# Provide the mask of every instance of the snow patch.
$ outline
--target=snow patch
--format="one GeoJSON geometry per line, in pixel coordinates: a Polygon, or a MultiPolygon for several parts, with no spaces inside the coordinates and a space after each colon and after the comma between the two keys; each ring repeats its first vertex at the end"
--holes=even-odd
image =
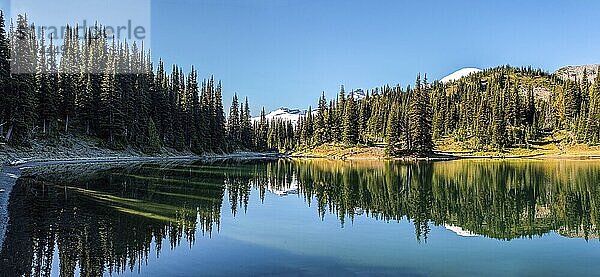
{"type": "Polygon", "coordinates": [[[463,68],[457,71],[456,71],[451,74],[446,76],[440,80],[440,82],[445,83],[454,81],[472,74],[479,72],[483,71],[482,70],[478,68],[463,68]]]}
{"type": "Polygon", "coordinates": [[[276,195],[280,197],[283,197],[292,194],[298,194],[298,190],[299,188],[297,182],[293,182],[288,186],[276,186],[271,183],[268,184],[267,189],[267,190],[276,195]]]}
{"type": "Polygon", "coordinates": [[[476,237],[480,235],[464,229],[462,227],[450,225],[448,224],[444,224],[444,226],[446,229],[451,231],[455,233],[459,236],[466,237],[476,237]]]}

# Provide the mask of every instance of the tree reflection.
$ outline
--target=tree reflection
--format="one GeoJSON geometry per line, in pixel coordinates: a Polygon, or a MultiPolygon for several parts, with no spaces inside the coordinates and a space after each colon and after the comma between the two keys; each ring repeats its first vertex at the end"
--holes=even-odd
{"type": "Polygon", "coordinates": [[[140,270],[151,254],[158,256],[165,242],[172,249],[186,242],[191,247],[198,234],[212,236],[214,228],[219,229],[223,201],[228,201],[233,216],[243,216],[239,211],[247,212],[248,205],[261,205],[250,201],[250,194],[258,193],[262,202],[269,191],[279,195],[296,193],[324,219],[326,214],[335,214],[342,226],[360,216],[386,221],[408,220],[414,224],[416,240],[426,242],[432,226],[457,226],[471,233],[502,240],[541,236],[552,230],[567,237],[598,238],[598,221],[600,217],[599,165],[593,162],[543,161],[462,161],[426,163],[400,162],[356,162],[321,160],[281,160],[270,162],[162,165],[152,164],[105,170],[47,170],[36,177],[20,178],[12,191],[9,206],[10,221],[0,257],[0,268],[10,276],[49,276],[52,270],[59,270],[60,276],[94,276],[140,270]],[[58,268],[52,268],[57,261],[58,268]]]}

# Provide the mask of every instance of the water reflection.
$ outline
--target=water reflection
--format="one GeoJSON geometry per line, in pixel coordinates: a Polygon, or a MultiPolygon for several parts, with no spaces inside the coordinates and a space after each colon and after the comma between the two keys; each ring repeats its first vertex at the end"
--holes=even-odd
{"type": "Polygon", "coordinates": [[[537,237],[553,231],[567,237],[598,239],[600,164],[592,162],[558,161],[461,161],[430,163],[377,162],[346,162],[322,160],[273,161],[275,162],[164,165],[150,164],[98,170],[62,167],[46,168],[30,177],[20,178],[12,192],[9,205],[10,219],[5,241],[0,254],[0,267],[6,276],[49,276],[52,271],[63,276],[92,276],[137,271],[148,262],[149,255],[159,255],[166,242],[171,249],[185,242],[191,248],[198,234],[209,237],[219,230],[223,201],[227,201],[233,215],[244,216],[250,204],[260,208],[261,203],[250,203],[250,193],[258,193],[263,202],[267,193],[290,197],[298,197],[306,202],[309,212],[317,212],[323,220],[328,213],[336,214],[342,227],[359,216],[391,222],[409,220],[414,226],[416,240],[425,244],[432,226],[443,226],[462,236],[481,236],[502,240],[537,237]]]}

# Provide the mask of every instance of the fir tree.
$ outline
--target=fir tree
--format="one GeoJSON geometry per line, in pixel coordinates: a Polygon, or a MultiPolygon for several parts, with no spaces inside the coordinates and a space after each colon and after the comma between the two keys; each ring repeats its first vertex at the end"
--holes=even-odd
{"type": "MultiPolygon", "coordinates": [[[[223,150],[225,135],[226,137],[225,125],[225,121],[222,100],[222,86],[220,82],[219,82],[215,90],[213,101],[213,110],[214,124],[212,127],[212,134],[213,142],[215,150],[223,150]]],[[[214,82],[211,77],[211,88],[214,82]]]]}
{"type": "Polygon", "coordinates": [[[417,78],[415,89],[412,91],[409,114],[409,124],[410,128],[409,133],[409,148],[417,154],[422,155],[428,154],[432,151],[433,147],[431,128],[431,108],[429,100],[429,90],[426,77],[426,75],[422,84],[419,75],[417,78]]]}
{"type": "Polygon", "coordinates": [[[345,102],[345,108],[343,120],[343,142],[348,145],[355,145],[358,141],[358,119],[356,106],[353,93],[352,92],[345,102]]]}
{"type": "Polygon", "coordinates": [[[239,147],[240,139],[240,124],[239,107],[237,94],[234,94],[231,105],[229,115],[227,122],[228,141],[233,149],[237,149],[239,147]]]}
{"type": "Polygon", "coordinates": [[[385,151],[387,156],[396,156],[398,153],[399,145],[401,138],[401,133],[402,131],[400,125],[398,113],[398,107],[392,107],[392,108],[388,117],[388,121],[386,125],[386,135],[385,140],[386,146],[385,151]]]}
{"type": "Polygon", "coordinates": [[[146,149],[146,153],[151,154],[155,154],[160,152],[161,146],[161,140],[157,129],[153,120],[151,119],[150,118],[148,125],[148,139],[146,149]]]}
{"type": "Polygon", "coordinates": [[[244,103],[244,105],[240,107],[240,130],[241,134],[240,134],[242,146],[246,149],[254,149],[253,138],[253,133],[251,119],[250,110],[248,100],[246,96],[244,103]]]}
{"type": "Polygon", "coordinates": [[[13,72],[11,82],[11,87],[15,101],[11,101],[13,111],[10,119],[8,132],[5,138],[9,141],[13,140],[17,144],[27,144],[32,135],[35,119],[36,104],[35,95],[35,77],[34,73],[36,70],[35,66],[36,52],[34,47],[35,37],[32,30],[29,27],[28,22],[26,17],[19,15],[17,21],[17,28],[16,33],[13,37],[14,41],[12,48],[11,61],[11,71],[13,72]]]}

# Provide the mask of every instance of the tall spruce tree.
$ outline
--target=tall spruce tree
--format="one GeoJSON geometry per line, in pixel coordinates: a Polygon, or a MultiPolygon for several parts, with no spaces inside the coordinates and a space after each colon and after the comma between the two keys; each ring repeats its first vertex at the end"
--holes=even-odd
{"type": "Polygon", "coordinates": [[[353,93],[351,93],[348,98],[345,102],[345,107],[343,119],[343,142],[348,145],[355,145],[358,141],[358,120],[357,109],[353,93]]]}
{"type": "Polygon", "coordinates": [[[393,105],[388,117],[388,121],[386,125],[386,132],[385,141],[386,145],[385,150],[387,156],[394,156],[398,155],[400,145],[401,135],[402,130],[401,129],[399,118],[399,108],[393,105]]]}
{"type": "MultiPolygon", "coordinates": [[[[226,136],[225,123],[225,117],[223,109],[222,98],[222,86],[220,81],[215,90],[213,101],[213,115],[214,119],[213,132],[212,136],[215,150],[223,150],[224,144],[224,140],[226,136]]],[[[211,87],[213,86],[214,82],[211,76],[211,87]]]]}
{"type": "Polygon", "coordinates": [[[431,152],[433,148],[431,125],[431,106],[429,98],[429,88],[427,82],[426,75],[422,84],[418,74],[415,88],[412,92],[410,103],[409,118],[409,124],[410,128],[409,133],[409,149],[416,153],[418,155],[425,155],[431,152]]]}
{"type": "Polygon", "coordinates": [[[254,146],[253,139],[253,134],[251,118],[249,104],[246,96],[244,103],[240,108],[240,129],[241,145],[246,149],[253,149],[255,145],[254,146]]]}
{"type": "Polygon", "coordinates": [[[36,89],[35,82],[36,61],[35,36],[32,29],[29,28],[28,22],[26,17],[19,15],[17,21],[17,27],[16,32],[13,36],[13,42],[11,58],[11,71],[13,72],[11,80],[11,89],[14,96],[14,101],[11,101],[11,116],[9,122],[9,129],[5,139],[9,141],[13,140],[15,144],[27,144],[32,136],[36,117],[36,104],[35,93],[36,89]]]}
{"type": "Polygon", "coordinates": [[[239,106],[237,94],[234,94],[230,108],[229,117],[228,115],[227,124],[228,142],[232,149],[238,149],[240,142],[240,125],[239,106]]]}
{"type": "Polygon", "coordinates": [[[5,127],[11,121],[12,113],[11,108],[14,102],[14,98],[11,92],[10,58],[10,54],[9,41],[5,26],[4,12],[0,10],[0,99],[3,99],[0,102],[0,140],[5,140],[5,127]]]}

